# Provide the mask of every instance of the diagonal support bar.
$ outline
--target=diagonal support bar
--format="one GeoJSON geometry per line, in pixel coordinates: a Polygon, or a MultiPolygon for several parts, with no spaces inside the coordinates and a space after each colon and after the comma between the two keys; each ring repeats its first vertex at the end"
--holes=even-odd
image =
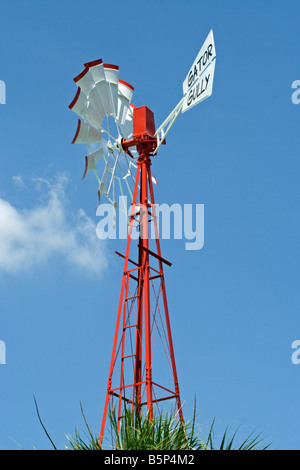
{"type": "Polygon", "coordinates": [[[154,156],[157,152],[158,148],[162,145],[168,133],[179,115],[181,113],[184,101],[184,97],[180,101],[169,115],[157,130],[156,129],[155,137],[157,137],[157,146],[153,153],[154,156]]]}
{"type": "Polygon", "coordinates": [[[152,256],[166,264],[171,267],[172,265],[172,263],[168,261],[152,251],[145,247],[140,244],[138,244],[139,249],[140,248],[152,256]]]}

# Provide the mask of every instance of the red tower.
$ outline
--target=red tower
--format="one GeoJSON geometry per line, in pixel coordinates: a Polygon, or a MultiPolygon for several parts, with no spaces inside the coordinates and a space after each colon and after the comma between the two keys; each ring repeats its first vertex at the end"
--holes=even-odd
{"type": "Polygon", "coordinates": [[[151,171],[151,158],[157,146],[153,112],[145,106],[133,109],[133,135],[131,140],[122,140],[122,148],[132,158],[130,147],[136,147],[139,156],[136,161],[137,171],[128,230],[128,236],[125,256],[117,252],[124,260],[124,265],[116,325],[113,344],[105,403],[99,440],[102,444],[107,416],[110,406],[116,406],[118,427],[123,416],[124,404],[139,412],[144,405],[152,419],[155,407],[159,407],[160,402],[173,399],[181,422],[183,419],[169,315],[163,267],[172,265],[161,256],[157,215],[155,205],[151,171]],[[138,234],[137,250],[132,242],[134,234],[138,234]],[[167,365],[166,370],[163,366],[164,361],[167,365]],[[151,240],[155,248],[150,247],[151,240]]]}

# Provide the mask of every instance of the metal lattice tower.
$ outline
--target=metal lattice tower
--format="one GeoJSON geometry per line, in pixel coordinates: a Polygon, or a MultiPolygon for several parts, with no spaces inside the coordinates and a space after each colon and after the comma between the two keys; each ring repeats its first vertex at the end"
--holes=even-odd
{"type": "Polygon", "coordinates": [[[178,413],[181,420],[183,419],[173,345],[163,269],[164,265],[172,266],[161,255],[151,171],[151,158],[156,147],[157,143],[155,136],[154,119],[152,112],[146,107],[134,109],[133,118],[133,139],[121,141],[123,148],[128,152],[130,147],[136,146],[138,152],[136,181],[132,203],[126,252],[124,259],[124,267],[116,326],[100,438],[101,443],[109,406],[113,404],[113,398],[118,397],[118,424],[124,414],[122,406],[124,402],[131,407],[133,411],[140,411],[142,406],[146,406],[150,419],[153,415],[154,407],[164,400],[175,399],[178,413]],[[156,368],[160,367],[159,361],[154,363],[156,342],[158,335],[163,345],[164,352],[170,367],[173,383],[162,383],[160,379],[156,380],[155,375],[156,368]],[[135,223],[139,225],[140,236],[137,244],[136,259],[131,258],[132,241],[131,236],[135,223]],[[154,226],[155,240],[155,250],[149,249],[151,222],[154,226]],[[116,373],[117,365],[121,366],[116,373]]]}

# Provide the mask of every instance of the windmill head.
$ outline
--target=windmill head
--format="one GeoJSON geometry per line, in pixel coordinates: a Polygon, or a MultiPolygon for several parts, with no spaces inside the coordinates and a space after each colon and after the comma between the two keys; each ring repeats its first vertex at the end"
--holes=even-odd
{"type": "Polygon", "coordinates": [[[212,91],[216,59],[213,33],[211,30],[183,82],[183,97],[162,124],[156,130],[153,112],[147,106],[135,107],[131,102],[134,89],[132,85],[119,78],[119,66],[105,63],[100,59],[84,63],[84,69],[73,79],[78,89],[69,107],[79,118],[73,144],[85,144],[88,148],[88,154],[85,158],[84,178],[92,170],[95,174],[99,184],[98,193],[99,197],[103,195],[116,207],[117,191],[121,196],[126,192],[132,197],[135,180],[135,152],[139,154],[145,149],[151,157],[155,155],[159,147],[166,142],[166,137],[178,116],[182,113],[190,109],[210,96],[212,91]]]}
{"type": "Polygon", "coordinates": [[[133,137],[143,136],[151,138],[155,136],[155,127],[154,114],[147,106],[143,106],[138,108],[134,109],[133,116],[133,137]]]}
{"type": "Polygon", "coordinates": [[[139,155],[144,152],[150,155],[153,155],[157,144],[157,140],[155,136],[155,124],[154,115],[152,111],[146,106],[142,106],[140,107],[136,107],[133,111],[133,133],[132,138],[128,140],[122,138],[119,143],[120,147],[133,158],[135,157],[132,154],[129,149],[131,147],[135,147],[139,155]]]}

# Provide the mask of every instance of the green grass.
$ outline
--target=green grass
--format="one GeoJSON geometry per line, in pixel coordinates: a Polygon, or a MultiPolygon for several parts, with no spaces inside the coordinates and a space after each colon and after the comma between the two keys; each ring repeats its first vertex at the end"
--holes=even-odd
{"type": "MultiPolygon", "coordinates": [[[[268,444],[264,444],[265,439],[260,435],[253,432],[242,438],[239,436],[241,428],[237,428],[231,433],[229,427],[227,427],[219,440],[215,440],[215,419],[212,423],[207,436],[200,435],[196,430],[196,407],[195,405],[192,421],[181,423],[175,412],[162,412],[155,414],[151,420],[147,414],[132,413],[130,409],[125,409],[124,416],[120,422],[120,427],[118,431],[118,420],[114,410],[110,413],[109,418],[110,429],[105,437],[106,442],[105,449],[126,450],[248,450],[266,450],[271,446],[268,444]]],[[[76,428],[74,436],[67,435],[68,443],[65,449],[72,450],[103,450],[105,447],[100,446],[98,440],[100,437],[92,433],[85,417],[82,406],[80,404],[82,414],[86,428],[85,438],[76,428]]],[[[42,427],[54,450],[58,450],[47,431],[42,421],[35,397],[34,399],[38,418],[42,427]]]]}
{"type": "MultiPolygon", "coordinates": [[[[137,413],[133,413],[128,408],[120,422],[120,428],[118,432],[118,421],[115,413],[113,412],[109,415],[110,427],[110,438],[106,437],[106,448],[121,450],[266,450],[270,446],[263,444],[264,440],[261,435],[252,433],[243,438],[239,436],[240,427],[231,432],[227,426],[219,441],[215,441],[214,430],[215,422],[213,421],[207,436],[203,436],[196,432],[196,413],[195,409],[192,421],[181,423],[173,412],[168,412],[156,414],[151,420],[147,414],[139,416],[137,413]]],[[[90,430],[83,413],[84,420],[87,428],[87,440],[83,439],[77,429],[74,436],[68,436],[69,445],[68,449],[73,450],[102,450],[98,442],[98,437],[93,435],[90,430]]]]}

